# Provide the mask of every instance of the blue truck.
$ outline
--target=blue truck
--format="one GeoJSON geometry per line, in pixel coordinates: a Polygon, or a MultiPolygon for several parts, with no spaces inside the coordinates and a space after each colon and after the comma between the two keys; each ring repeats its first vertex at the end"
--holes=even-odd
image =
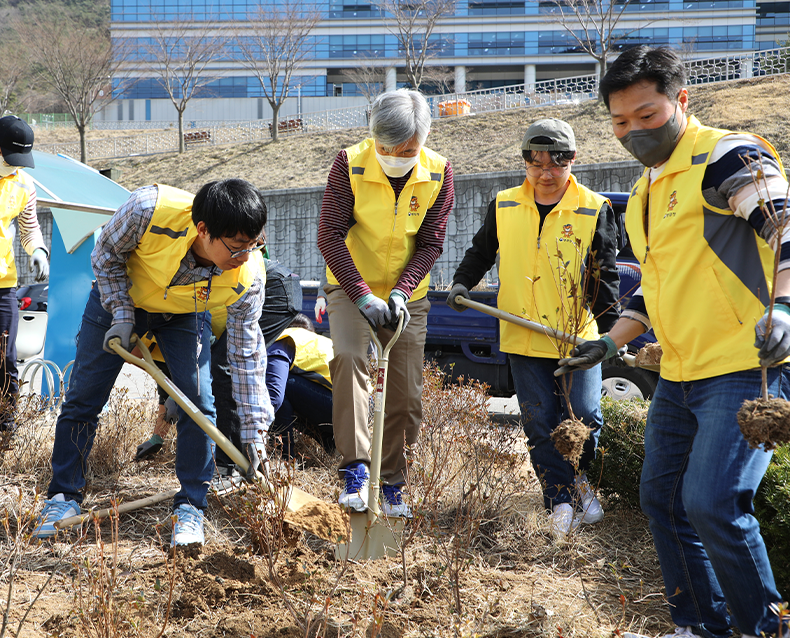
{"type": "MultiPolygon", "coordinates": [[[[428,315],[425,359],[434,362],[454,379],[460,377],[476,379],[488,385],[490,396],[512,397],[515,391],[506,353],[499,350],[499,320],[476,310],[468,309],[462,313],[456,312],[446,305],[447,290],[432,290],[426,294],[432,305],[428,315]]],[[[651,398],[658,379],[658,373],[630,367],[616,360],[609,360],[603,364],[603,394],[618,399],[635,397],[651,398]]],[[[602,193],[611,200],[617,217],[621,248],[617,262],[621,280],[620,286],[621,304],[625,305],[641,279],[641,269],[626,241],[623,220],[628,193],[602,193]]],[[[310,318],[317,295],[316,286],[303,284],[303,309],[310,318]]],[[[497,290],[471,291],[473,301],[496,307],[497,290]]],[[[642,335],[629,344],[629,351],[634,353],[645,344],[655,340],[651,332],[642,335]]],[[[321,325],[314,322],[317,332],[327,335],[330,329],[326,314],[321,325]]]]}

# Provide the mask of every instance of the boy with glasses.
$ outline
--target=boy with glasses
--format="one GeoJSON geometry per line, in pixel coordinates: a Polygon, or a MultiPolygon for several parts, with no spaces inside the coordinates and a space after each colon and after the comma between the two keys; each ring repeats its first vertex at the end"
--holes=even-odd
{"type": "MultiPolygon", "coordinates": [[[[265,384],[266,354],[258,321],[264,300],[264,274],[251,253],[258,250],[267,212],[261,193],[252,184],[237,178],[208,183],[195,195],[159,184],[135,190],[104,227],[91,256],[95,279],[81,324],[71,383],[56,427],[48,498],[33,536],[41,538],[55,536],[55,521],[78,514],[86,483],[85,466],[96,433],[98,418],[124,362],[108,345],[115,337],[126,351],[133,349],[132,335],[153,334],[169,368],[174,384],[212,421],[216,420],[210,366],[211,309],[219,306],[226,310],[227,350],[235,398],[242,424],[241,437],[253,474],[265,459],[264,436],[274,417],[265,384]]],[[[176,473],[182,487],[174,498],[175,525],[171,545],[203,544],[203,512],[207,505],[206,495],[214,470],[214,445],[206,433],[179,408],[178,412],[176,473]]]]}
{"type": "MultiPolygon", "coordinates": [[[[569,323],[580,327],[579,337],[597,339],[600,332],[606,332],[619,317],[619,277],[616,267],[616,229],[614,213],[608,200],[577,183],[570,170],[576,158],[575,133],[565,121],[544,118],[529,126],[521,147],[527,173],[523,185],[499,192],[488,208],[485,220],[455,273],[447,304],[459,312],[467,308],[454,302],[457,295],[470,299],[469,291],[499,259],[499,281],[498,308],[567,333],[569,323]],[[584,286],[585,271],[594,274],[584,286]]],[[[552,533],[561,539],[582,523],[594,523],[603,519],[603,511],[585,475],[594,455],[602,420],[600,400],[602,378],[600,365],[574,376],[569,393],[573,414],[592,429],[576,472],[573,466],[557,451],[550,437],[554,429],[569,416],[569,407],[553,374],[559,358],[564,355],[556,339],[503,321],[501,325],[500,349],[508,354],[534,470],[541,480],[552,533]]]]}

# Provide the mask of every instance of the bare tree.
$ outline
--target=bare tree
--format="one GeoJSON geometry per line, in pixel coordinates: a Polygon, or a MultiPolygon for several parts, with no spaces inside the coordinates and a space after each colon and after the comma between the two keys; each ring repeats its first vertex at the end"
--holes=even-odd
{"type": "Polygon", "coordinates": [[[0,35],[0,117],[18,101],[17,96],[28,70],[28,63],[26,58],[18,53],[23,50],[20,44],[15,30],[7,28],[0,35]]]}
{"type": "Polygon", "coordinates": [[[646,27],[644,22],[638,27],[628,30],[618,29],[618,25],[631,0],[550,0],[554,5],[554,22],[560,25],[578,44],[581,49],[599,63],[599,80],[605,75],[610,54],[617,49],[618,43],[638,29],[646,27]]]}
{"type": "Polygon", "coordinates": [[[454,70],[442,65],[425,66],[423,74],[422,85],[434,87],[436,91],[441,94],[452,92],[455,82],[455,77],[454,70]]]}
{"type": "Polygon", "coordinates": [[[50,89],[59,96],[74,121],[80,137],[80,159],[84,164],[87,159],[85,135],[95,114],[115,98],[111,86],[113,78],[126,58],[126,50],[122,47],[112,48],[108,25],[98,26],[87,22],[70,6],[49,5],[35,7],[15,23],[14,28],[22,41],[31,43],[26,52],[33,71],[32,81],[50,89]]]}
{"type": "Polygon", "coordinates": [[[348,81],[355,84],[358,90],[366,99],[370,105],[376,97],[384,91],[386,79],[386,67],[377,64],[378,57],[369,55],[364,52],[355,57],[356,62],[354,67],[347,69],[343,69],[341,73],[348,81]]]}
{"type": "Polygon", "coordinates": [[[382,11],[384,23],[388,31],[397,38],[399,46],[399,55],[403,56],[406,76],[411,88],[418,90],[424,79],[427,61],[436,56],[443,43],[442,38],[434,36],[434,32],[440,20],[455,13],[456,0],[374,0],[374,4],[382,11]]]}
{"type": "Polygon", "coordinates": [[[213,21],[205,21],[199,22],[188,17],[181,17],[174,20],[157,19],[152,26],[152,41],[145,49],[151,62],[151,71],[167,94],[178,115],[179,153],[183,153],[185,149],[184,128],[183,124],[184,114],[190,100],[205,92],[205,87],[217,78],[206,75],[207,67],[219,60],[225,50],[225,39],[217,33],[217,23],[213,21]]]}
{"type": "Polygon", "coordinates": [[[306,8],[306,4],[293,0],[286,0],[282,3],[261,5],[248,17],[249,23],[245,29],[237,32],[236,43],[241,55],[241,64],[255,75],[273,112],[271,130],[273,142],[278,140],[279,111],[292,89],[293,74],[310,54],[309,38],[321,16],[320,12],[306,8]]]}

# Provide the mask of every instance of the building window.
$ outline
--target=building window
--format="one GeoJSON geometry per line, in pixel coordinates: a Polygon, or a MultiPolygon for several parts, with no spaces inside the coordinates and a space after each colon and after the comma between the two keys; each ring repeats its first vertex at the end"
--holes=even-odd
{"type": "Polygon", "coordinates": [[[498,33],[473,33],[468,35],[468,55],[473,56],[509,56],[524,55],[525,47],[525,38],[524,33],[496,32],[498,33]]]}

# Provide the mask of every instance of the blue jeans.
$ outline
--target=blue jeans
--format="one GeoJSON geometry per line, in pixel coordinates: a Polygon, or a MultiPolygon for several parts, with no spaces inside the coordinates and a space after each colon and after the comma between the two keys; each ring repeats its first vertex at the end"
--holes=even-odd
{"type": "MultiPolygon", "coordinates": [[[[777,632],[777,619],[769,610],[769,604],[781,601],[754,512],[752,500],[771,459],[772,453],[750,449],[737,424],[736,415],[743,401],[760,396],[761,375],[759,370],[750,370],[689,382],[671,382],[661,378],[650,406],[645,433],[645,456],[640,487],[641,507],[648,517],[661,567],[673,621],[679,626],[693,626],[696,633],[709,638],[730,635],[731,620],[727,610],[728,604],[739,629],[747,635],[777,632]]],[[[790,379],[780,367],[769,369],[769,393],[787,398],[790,379]]]]}
{"type": "MultiPolygon", "coordinates": [[[[86,482],[84,472],[97,429],[98,416],[108,399],[112,388],[124,362],[119,355],[106,353],[102,348],[105,333],[111,325],[112,315],[102,308],[95,285],[90,294],[82,320],[70,386],[56,426],[52,460],[52,479],[48,489],[48,497],[61,493],[81,504],[86,482]]],[[[210,313],[166,315],[135,309],[135,332],[141,335],[152,330],[167,362],[174,383],[213,423],[215,419],[214,404],[211,387],[210,358],[210,313]],[[205,319],[202,352],[197,361],[197,323],[205,319]]],[[[180,408],[177,432],[176,474],[181,484],[181,489],[174,498],[174,507],[187,503],[205,510],[208,486],[213,474],[213,442],[180,408]]]]}
{"type": "MultiPolygon", "coordinates": [[[[520,408],[524,430],[528,440],[532,465],[543,486],[544,502],[546,508],[550,510],[557,504],[575,502],[572,492],[575,476],[574,468],[556,449],[550,438],[552,431],[570,415],[560,386],[561,380],[553,376],[557,366],[557,360],[508,354],[510,365],[520,408]]],[[[578,371],[566,376],[570,384],[570,400],[574,415],[593,430],[585,444],[583,453],[579,463],[579,473],[586,472],[594,458],[600,430],[603,422],[600,404],[602,378],[601,366],[597,365],[590,370],[578,371]]]]}
{"type": "Polygon", "coordinates": [[[295,426],[315,438],[327,450],[334,449],[334,438],[332,424],[332,394],[331,390],[298,374],[292,374],[288,376],[285,387],[285,394],[282,404],[276,413],[272,428],[272,434],[283,437],[283,455],[290,452],[291,433],[295,426]]]}
{"type": "Polygon", "coordinates": [[[18,332],[19,316],[18,303],[16,295],[17,287],[10,288],[0,288],[0,348],[4,349],[0,356],[0,431],[4,430],[13,423],[18,389],[17,352],[16,344],[18,332]]]}

